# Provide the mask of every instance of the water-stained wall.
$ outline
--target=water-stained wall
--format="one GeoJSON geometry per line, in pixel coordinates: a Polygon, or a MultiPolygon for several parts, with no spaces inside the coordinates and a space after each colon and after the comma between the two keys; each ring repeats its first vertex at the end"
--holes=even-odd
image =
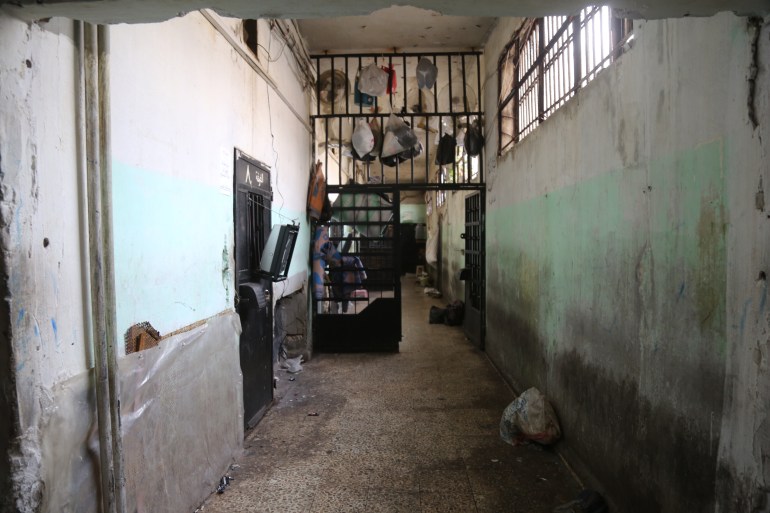
{"type": "MultiPolygon", "coordinates": [[[[714,18],[635,22],[633,47],[507,154],[496,158],[497,130],[493,116],[487,116],[487,350],[492,361],[518,389],[536,385],[549,396],[560,417],[565,437],[559,448],[583,475],[608,494],[620,511],[746,511],[757,490],[767,483],[760,450],[748,448],[747,435],[767,446],[768,371],[768,317],[764,274],[770,266],[770,220],[756,202],[759,184],[768,183],[767,138],[759,139],[770,120],[768,105],[768,44],[763,42],[755,55],[751,47],[756,28],[745,19],[726,14],[714,18]],[[756,92],[752,98],[747,78],[757,62],[756,92]],[[759,126],[753,127],[748,106],[752,104],[759,126]]],[[[486,69],[494,69],[499,53],[516,28],[512,19],[499,23],[486,47],[486,69]]],[[[485,94],[486,112],[495,112],[497,91],[490,86],[485,94]]]]}
{"type": "MultiPolygon", "coordinates": [[[[143,384],[142,365],[132,368],[130,362],[150,359],[149,352],[122,356],[123,334],[131,324],[148,320],[164,335],[177,331],[202,334],[197,345],[203,355],[193,363],[184,343],[174,353],[176,365],[151,369],[162,392],[152,409],[124,406],[124,432],[130,422],[150,427],[154,438],[168,443],[167,450],[144,454],[137,451],[127,457],[128,467],[176,481],[174,491],[164,487],[167,504],[191,509],[212,490],[242,439],[241,390],[238,351],[239,321],[234,309],[233,236],[233,154],[236,147],[271,166],[273,223],[300,223],[300,233],[288,280],[275,289],[275,298],[301,289],[307,278],[307,260],[301,253],[310,238],[304,214],[310,158],[310,132],[306,122],[308,95],[290,49],[276,56],[284,44],[265,20],[259,22],[259,45],[274,52],[272,60],[265,53],[246,62],[241,21],[197,13],[162,24],[111,26],[112,169],[115,252],[118,364],[123,378],[128,371],[143,384]],[[230,433],[222,450],[196,455],[185,447],[212,434],[230,433]],[[185,455],[185,465],[201,470],[170,476],[165,470],[174,466],[173,454],[185,455]],[[195,389],[186,374],[206,377],[217,385],[195,389]],[[182,437],[171,417],[190,427],[182,437]]],[[[89,467],[96,459],[92,395],[88,269],[85,184],[79,168],[78,105],[77,32],[73,20],[55,18],[30,24],[0,13],[0,235],[2,242],[3,305],[0,314],[3,325],[0,370],[3,374],[0,430],[12,433],[9,464],[0,463],[0,480],[12,473],[11,493],[2,493],[0,507],[15,511],[90,511],[96,502],[81,507],[72,490],[87,490],[92,499],[99,484],[71,460],[76,452],[89,467]],[[56,419],[77,417],[63,428],[56,419]]],[[[150,351],[172,354],[169,338],[150,351]]],[[[140,483],[133,474],[129,489],[140,483]]]]}

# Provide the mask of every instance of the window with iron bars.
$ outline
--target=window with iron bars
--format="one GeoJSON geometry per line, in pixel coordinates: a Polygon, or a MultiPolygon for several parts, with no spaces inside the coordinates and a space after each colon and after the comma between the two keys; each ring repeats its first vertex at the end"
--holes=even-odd
{"type": "Polygon", "coordinates": [[[590,6],[571,16],[553,16],[526,19],[503,50],[498,63],[499,102],[498,106],[499,154],[503,153],[531,132],[541,123],[622,53],[633,37],[631,20],[615,17],[610,7],[590,6]]]}

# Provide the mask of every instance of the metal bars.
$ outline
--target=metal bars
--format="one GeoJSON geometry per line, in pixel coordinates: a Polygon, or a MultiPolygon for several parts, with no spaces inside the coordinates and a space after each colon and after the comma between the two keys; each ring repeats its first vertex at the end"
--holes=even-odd
{"type": "Polygon", "coordinates": [[[631,23],[626,20],[613,17],[610,7],[590,6],[571,16],[553,16],[525,20],[510,42],[502,52],[498,65],[499,102],[498,107],[499,153],[503,152],[528,134],[575,94],[578,89],[584,86],[621,54],[625,46],[633,36],[631,23]]]}
{"type": "Polygon", "coordinates": [[[481,194],[474,194],[465,198],[465,266],[471,274],[466,281],[467,293],[468,306],[481,310],[482,291],[481,284],[482,280],[483,252],[482,239],[482,213],[481,194]]]}
{"type": "Polygon", "coordinates": [[[433,52],[429,53],[340,54],[312,55],[319,80],[311,121],[314,130],[316,156],[324,162],[330,189],[351,185],[394,185],[402,189],[476,189],[484,186],[483,154],[471,156],[463,151],[462,135],[468,127],[482,116],[480,96],[482,67],[480,52],[433,52]],[[375,131],[385,135],[391,113],[410,125],[419,142],[414,147],[389,158],[380,158],[376,149],[366,155],[357,155],[352,146],[352,135],[358,122],[364,121],[375,131]],[[378,97],[371,97],[360,93],[357,87],[360,70],[373,63],[389,73],[387,93],[378,97]],[[420,58],[428,58],[438,69],[435,85],[429,89],[419,87],[416,72],[420,58]],[[437,161],[439,141],[443,134],[451,135],[460,142],[454,149],[455,157],[445,158],[446,162],[437,161]],[[439,179],[443,174],[445,181],[439,179]]]}

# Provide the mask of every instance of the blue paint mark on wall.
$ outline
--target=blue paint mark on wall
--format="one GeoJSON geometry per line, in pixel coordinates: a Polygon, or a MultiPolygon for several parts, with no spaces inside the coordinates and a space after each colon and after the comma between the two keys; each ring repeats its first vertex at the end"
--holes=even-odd
{"type": "Polygon", "coordinates": [[[752,301],[751,299],[747,299],[744,303],[741,316],[740,323],[740,337],[743,338],[745,330],[745,326],[749,307],[752,301]]]}
{"type": "Polygon", "coordinates": [[[23,308],[22,307],[19,311],[18,315],[17,322],[18,323],[20,324],[23,320],[25,316],[25,309],[23,308]]]}
{"type": "Polygon", "coordinates": [[[54,335],[54,340],[57,347],[57,349],[60,345],[60,340],[58,334],[58,329],[56,321],[54,318],[51,318],[51,324],[54,335]]]}

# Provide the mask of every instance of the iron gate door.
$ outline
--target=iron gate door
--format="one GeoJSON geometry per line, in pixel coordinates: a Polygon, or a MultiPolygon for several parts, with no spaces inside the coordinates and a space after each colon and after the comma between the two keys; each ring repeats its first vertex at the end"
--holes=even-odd
{"type": "Polygon", "coordinates": [[[374,188],[370,186],[365,190],[341,192],[333,204],[331,221],[315,230],[313,251],[314,295],[314,340],[317,350],[328,352],[397,352],[401,338],[400,229],[400,193],[394,188],[374,188]]]}
{"type": "Polygon", "coordinates": [[[235,257],[237,293],[236,300],[236,309],[241,320],[242,330],[239,343],[240,361],[243,379],[244,422],[247,429],[252,427],[260,420],[273,400],[272,307],[272,281],[261,276],[259,266],[261,257],[270,229],[270,217],[271,194],[269,172],[266,166],[236,150],[235,171],[235,257]]]}
{"type": "Polygon", "coordinates": [[[481,193],[476,193],[465,197],[465,231],[463,235],[465,243],[464,251],[465,257],[464,271],[465,275],[465,314],[463,326],[466,335],[478,348],[483,349],[482,316],[483,277],[483,230],[482,200],[481,193]]]}

